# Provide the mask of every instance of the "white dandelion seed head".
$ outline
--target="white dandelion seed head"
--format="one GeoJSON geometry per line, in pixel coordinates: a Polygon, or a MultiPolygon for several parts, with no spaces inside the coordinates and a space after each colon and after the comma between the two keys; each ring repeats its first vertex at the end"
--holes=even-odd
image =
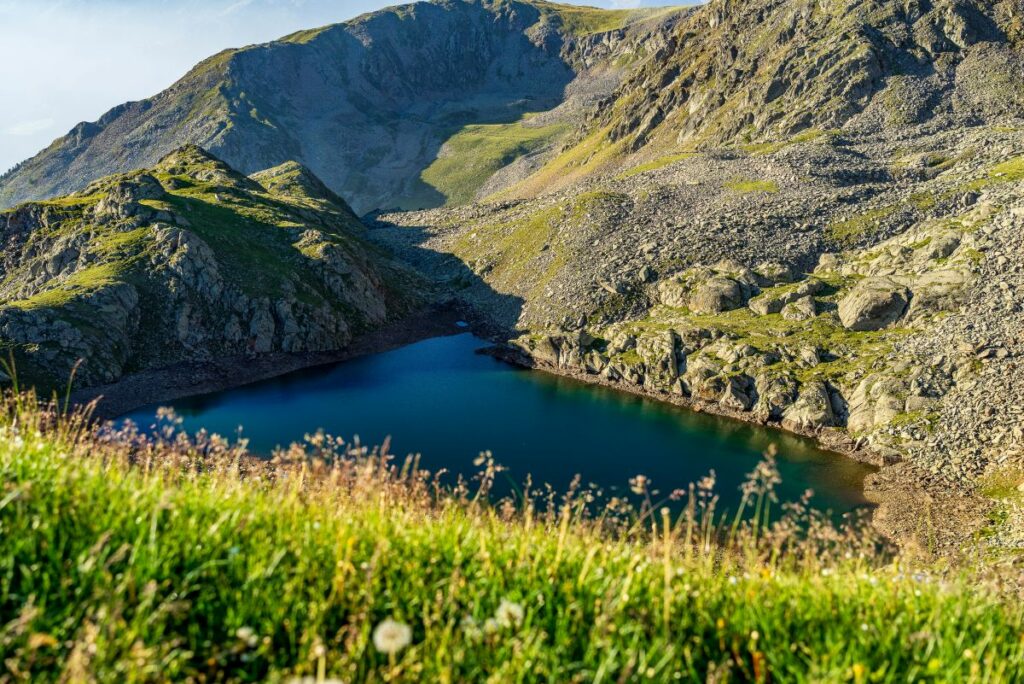
{"type": "Polygon", "coordinates": [[[409,645],[412,639],[412,631],[409,626],[389,618],[378,624],[373,633],[373,642],[375,647],[379,652],[390,655],[396,653],[409,645]]]}

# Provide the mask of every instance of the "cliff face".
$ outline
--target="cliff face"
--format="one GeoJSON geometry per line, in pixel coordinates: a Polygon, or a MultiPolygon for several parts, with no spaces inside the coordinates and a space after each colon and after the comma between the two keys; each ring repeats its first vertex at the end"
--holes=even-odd
{"type": "Polygon", "coordinates": [[[934,120],[964,125],[976,120],[1020,113],[1024,95],[1013,84],[1020,74],[1021,9],[1018,3],[1002,0],[910,0],[899,2],[884,0],[713,0],[678,28],[667,47],[624,82],[599,120],[610,128],[609,137],[633,152],[657,137],[660,143],[702,145],[782,139],[812,128],[840,128],[873,105],[883,110],[875,125],[894,127],[934,120]]]}
{"type": "Polygon", "coordinates": [[[417,299],[410,295],[412,278],[364,241],[365,230],[350,208],[305,168],[292,162],[247,178],[198,148],[186,147],[171,153],[150,170],[100,179],[77,195],[25,205],[0,214],[4,250],[0,259],[0,339],[14,354],[23,381],[48,383],[65,381],[80,358],[79,385],[115,381],[126,372],[230,354],[341,349],[356,335],[405,312],[417,299]]]}
{"type": "MultiPolygon", "coordinates": [[[[626,55],[621,37],[628,26],[648,16],[642,12],[604,12],[519,0],[457,0],[419,3],[370,14],[346,23],[298,33],[268,44],[226,51],[204,61],[169,89],[150,99],[118,106],[94,123],[83,123],[0,181],[0,206],[72,192],[101,176],[149,166],[184,143],[198,144],[247,174],[294,159],[306,166],[361,213],[377,208],[439,206],[446,196],[420,178],[447,139],[469,125],[515,123],[524,113],[548,111],[574,96],[566,87],[584,74],[576,93],[595,89],[606,95],[624,69],[612,63],[626,55]],[[604,66],[599,77],[584,77],[598,63],[604,66]]],[[[518,156],[514,149],[501,157],[502,166],[518,156]]]]}

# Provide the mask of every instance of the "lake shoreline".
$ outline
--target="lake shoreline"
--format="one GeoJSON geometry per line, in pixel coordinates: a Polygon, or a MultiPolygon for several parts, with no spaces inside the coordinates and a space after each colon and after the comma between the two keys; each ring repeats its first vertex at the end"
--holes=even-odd
{"type": "MultiPolygon", "coordinates": [[[[917,538],[917,516],[906,513],[937,501],[949,500],[952,493],[944,491],[924,491],[916,484],[914,473],[903,464],[884,463],[880,455],[862,448],[844,432],[834,429],[795,431],[784,429],[777,424],[752,421],[749,415],[710,403],[609,380],[572,369],[557,368],[541,363],[502,342],[508,336],[482,322],[470,312],[451,305],[440,305],[404,318],[362,335],[345,349],[325,352],[264,354],[257,357],[233,356],[200,363],[185,363],[129,375],[113,384],[76,391],[70,398],[75,405],[96,401],[95,417],[101,420],[111,420],[142,407],[242,387],[298,371],[337,363],[394,350],[428,339],[472,332],[493,344],[478,351],[511,365],[571,379],[589,385],[600,386],[698,413],[703,413],[810,439],[817,448],[879,469],[864,480],[861,490],[871,509],[872,522],[885,536],[901,546],[917,538]],[[468,320],[467,328],[456,324],[468,320]]],[[[970,512],[956,516],[965,529],[973,529],[980,516],[976,506],[970,506],[970,512]]],[[[944,526],[953,536],[952,545],[963,536],[944,526]]]]}
{"type": "Polygon", "coordinates": [[[902,461],[888,461],[880,454],[862,448],[847,433],[834,428],[794,431],[775,423],[752,420],[750,414],[730,409],[719,404],[647,389],[633,384],[616,382],[575,369],[558,367],[540,362],[520,350],[505,344],[497,344],[480,352],[516,366],[640,396],[695,412],[710,414],[810,439],[820,449],[875,467],[876,471],[865,478],[861,490],[869,506],[871,524],[888,540],[902,548],[913,547],[926,556],[936,555],[962,557],[967,553],[964,543],[979,532],[990,506],[976,496],[964,496],[963,492],[934,486],[926,489],[921,486],[918,474],[910,464],[902,461]],[[943,522],[932,526],[922,534],[920,512],[937,510],[943,513],[943,522]]]}
{"type": "Polygon", "coordinates": [[[301,370],[330,365],[364,356],[390,351],[427,339],[471,332],[471,328],[457,326],[465,318],[456,307],[441,305],[403,318],[358,336],[352,343],[342,350],[298,353],[290,352],[275,352],[251,357],[244,355],[227,356],[204,362],[187,362],[127,375],[114,383],[75,391],[71,396],[72,405],[83,405],[96,402],[94,416],[101,420],[111,420],[148,405],[175,401],[204,394],[239,388],[301,370]]]}
{"type": "Polygon", "coordinates": [[[844,433],[834,428],[826,428],[818,431],[810,430],[797,431],[786,429],[777,423],[756,421],[751,419],[749,414],[727,408],[716,402],[709,402],[649,389],[632,384],[612,381],[597,375],[590,374],[574,369],[557,367],[539,362],[523,352],[506,345],[495,345],[480,352],[510,364],[523,368],[569,378],[591,385],[595,385],[643,397],[690,411],[718,416],[780,432],[810,439],[822,450],[879,468],[885,465],[881,456],[875,452],[859,448],[857,442],[844,433]]]}

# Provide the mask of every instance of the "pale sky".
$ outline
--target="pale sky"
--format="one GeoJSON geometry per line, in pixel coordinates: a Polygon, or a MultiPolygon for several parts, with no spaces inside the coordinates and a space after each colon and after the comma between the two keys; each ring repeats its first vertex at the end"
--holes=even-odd
{"type": "MultiPolygon", "coordinates": [[[[117,104],[155,95],[187,72],[198,61],[225,48],[268,41],[294,31],[339,22],[377,8],[400,3],[393,0],[0,0],[0,172],[35,154],[81,121],[92,121],[117,104]]],[[[615,8],[684,4],[679,0],[561,0],[568,3],[615,8]]]]}

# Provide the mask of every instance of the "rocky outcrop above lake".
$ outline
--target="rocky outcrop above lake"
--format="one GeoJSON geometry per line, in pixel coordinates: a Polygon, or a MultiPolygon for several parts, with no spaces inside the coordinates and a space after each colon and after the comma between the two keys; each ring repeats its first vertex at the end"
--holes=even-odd
{"type": "Polygon", "coordinates": [[[150,170],[99,180],[78,194],[52,201],[28,204],[0,214],[4,250],[0,262],[0,340],[13,353],[23,382],[65,383],[78,363],[76,385],[110,383],[128,372],[227,355],[337,350],[345,347],[356,335],[403,314],[417,301],[412,284],[416,279],[365,241],[365,229],[348,206],[305,168],[293,162],[247,178],[197,147],[186,147],[172,153],[150,170]]]}

